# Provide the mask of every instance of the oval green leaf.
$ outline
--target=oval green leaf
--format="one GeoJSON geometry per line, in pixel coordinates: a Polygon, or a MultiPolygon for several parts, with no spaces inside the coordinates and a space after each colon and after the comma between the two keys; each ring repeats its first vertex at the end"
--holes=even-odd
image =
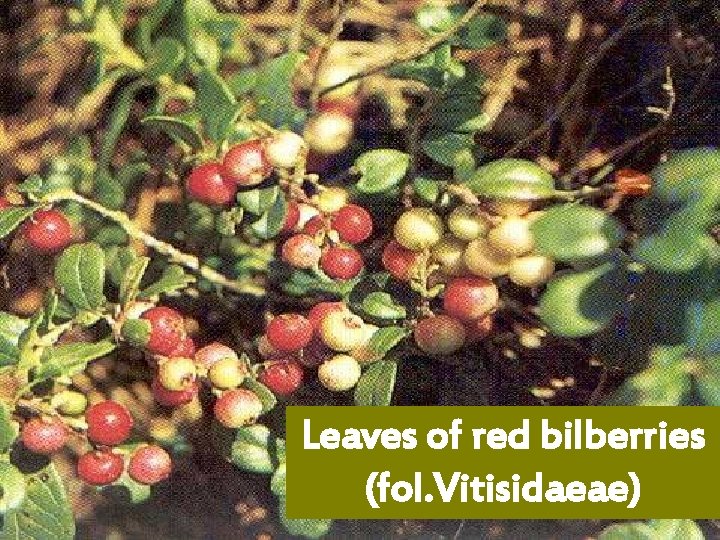
{"type": "Polygon", "coordinates": [[[407,173],[410,161],[410,155],[394,149],[377,149],[366,152],[357,158],[354,165],[361,177],[356,186],[360,192],[370,194],[385,192],[397,186],[407,173]]]}
{"type": "Polygon", "coordinates": [[[15,466],[8,462],[0,462],[0,516],[21,506],[24,500],[26,491],[26,487],[24,475],[15,466]]]}
{"type": "Polygon", "coordinates": [[[187,145],[195,152],[201,150],[203,146],[203,142],[201,136],[192,124],[183,120],[167,116],[159,116],[158,115],[145,117],[141,123],[151,129],[160,131],[166,134],[173,140],[187,145]]]}
{"type": "Polygon", "coordinates": [[[658,165],[651,173],[653,181],[652,192],[654,196],[664,203],[673,205],[687,202],[697,195],[711,188],[720,181],[720,150],[715,148],[694,148],[680,151],[674,154],[665,162],[658,165]]]}
{"type": "Polygon", "coordinates": [[[476,195],[491,199],[532,200],[546,199],[554,197],[554,179],[550,174],[535,163],[527,160],[508,158],[503,158],[479,167],[466,183],[466,184],[476,195]]]}
{"type": "Polygon", "coordinates": [[[58,287],[67,299],[79,310],[92,310],[100,307],[106,302],[103,292],[105,277],[105,254],[99,245],[92,243],[84,243],[70,246],[60,255],[55,268],[55,279],[58,287]]]}
{"type": "Polygon", "coordinates": [[[382,360],[375,363],[367,369],[360,379],[355,389],[354,396],[355,404],[359,406],[388,406],[391,404],[393,392],[395,385],[397,370],[397,363],[393,361],[386,361],[382,360]]]}

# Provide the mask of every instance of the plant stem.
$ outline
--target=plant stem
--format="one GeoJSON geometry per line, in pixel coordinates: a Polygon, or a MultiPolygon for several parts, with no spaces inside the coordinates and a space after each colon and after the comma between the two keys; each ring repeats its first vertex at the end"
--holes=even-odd
{"type": "Polygon", "coordinates": [[[202,264],[197,256],[182,252],[170,244],[158,239],[142,230],[123,212],[111,210],[71,190],[58,190],[41,198],[40,202],[47,204],[62,201],[74,201],[94,211],[117,224],[132,238],[141,242],[147,246],[166,256],[172,261],[198,274],[202,277],[213,283],[237,293],[258,296],[264,295],[264,289],[254,283],[229,279],[211,268],[202,264]]]}

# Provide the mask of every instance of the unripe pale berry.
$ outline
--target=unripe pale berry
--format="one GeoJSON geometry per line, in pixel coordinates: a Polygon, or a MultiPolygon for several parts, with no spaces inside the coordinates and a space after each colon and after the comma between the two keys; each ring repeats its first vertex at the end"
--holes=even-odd
{"type": "Polygon", "coordinates": [[[298,389],[302,382],[304,373],[303,368],[296,362],[292,360],[281,361],[281,360],[266,365],[258,377],[261,383],[268,387],[274,394],[282,396],[290,395],[298,389]]]}
{"type": "Polygon", "coordinates": [[[420,251],[431,247],[440,241],[443,233],[444,227],[443,223],[439,216],[431,210],[426,208],[412,208],[404,212],[399,218],[394,227],[394,235],[397,242],[402,246],[413,251],[420,251]]]}
{"type": "Polygon", "coordinates": [[[125,406],[113,401],[104,401],[95,404],[88,408],[85,414],[85,419],[88,426],[87,435],[89,440],[97,444],[109,446],[117,445],[122,443],[129,437],[133,424],[133,419],[125,406]]]}
{"type": "Polygon", "coordinates": [[[57,452],[62,449],[66,442],[68,437],[67,428],[60,418],[33,418],[24,424],[21,433],[21,439],[25,447],[32,452],[44,455],[50,455],[57,452]]]}
{"type": "Polygon", "coordinates": [[[327,187],[318,193],[315,198],[318,209],[322,212],[328,214],[335,213],[347,204],[348,196],[347,190],[339,187],[327,187]]]}
{"type": "Polygon", "coordinates": [[[464,254],[466,243],[451,235],[445,235],[432,249],[432,259],[440,265],[442,273],[447,276],[452,276],[461,275],[467,273],[467,269],[464,262],[464,254]]]}
{"type": "Polygon", "coordinates": [[[385,247],[382,254],[382,263],[384,268],[397,279],[403,281],[410,281],[412,268],[419,260],[422,254],[410,250],[402,246],[395,240],[391,240],[385,247]]]}
{"type": "Polygon", "coordinates": [[[322,321],[320,328],[320,336],[323,342],[330,348],[339,352],[347,352],[361,345],[365,337],[364,322],[361,318],[348,311],[335,311],[327,314],[322,321]]]}
{"type": "Polygon", "coordinates": [[[313,206],[309,204],[301,203],[297,203],[298,213],[298,219],[297,223],[295,227],[296,230],[302,230],[309,221],[313,218],[319,215],[319,211],[313,206]]]}
{"type": "Polygon", "coordinates": [[[213,342],[203,347],[197,351],[194,357],[194,360],[197,365],[209,369],[214,364],[220,360],[227,358],[238,360],[238,355],[233,349],[223,344],[217,342],[213,342]]]}
{"type": "Polygon", "coordinates": [[[348,312],[348,308],[344,302],[321,302],[313,306],[308,313],[307,317],[315,331],[319,332],[324,319],[329,313],[336,312],[348,312]]]}
{"type": "Polygon", "coordinates": [[[415,340],[419,348],[424,352],[431,355],[448,355],[458,351],[462,347],[466,340],[466,330],[463,324],[458,320],[444,314],[419,320],[414,330],[414,334],[415,340]]]}
{"type": "Polygon", "coordinates": [[[208,377],[213,386],[220,389],[230,389],[235,388],[241,384],[245,377],[246,371],[241,363],[238,359],[227,357],[216,362],[209,368],[208,377]]]}
{"type": "Polygon", "coordinates": [[[288,130],[283,130],[278,132],[264,141],[266,157],[272,166],[282,168],[289,168],[294,167],[298,160],[301,152],[305,144],[303,139],[300,135],[288,130]]]}
{"type": "Polygon", "coordinates": [[[479,214],[476,207],[468,205],[464,205],[456,208],[451,212],[447,219],[447,224],[448,228],[453,235],[458,238],[465,241],[471,241],[486,235],[489,228],[487,221],[479,214]]]}
{"type": "Polygon", "coordinates": [[[175,310],[164,306],[158,306],[143,312],[140,318],[149,321],[151,325],[151,332],[146,347],[151,353],[167,356],[171,356],[177,348],[186,337],[184,321],[182,315],[175,310]]]}
{"type": "Polygon", "coordinates": [[[317,266],[322,255],[321,249],[312,237],[307,234],[296,234],[287,239],[282,246],[282,259],[287,263],[294,267],[304,269],[311,269],[317,266]]]}
{"type": "Polygon", "coordinates": [[[172,469],[172,461],[170,456],[162,447],[155,445],[148,445],[137,448],[129,460],[128,469],[128,474],[134,480],[142,484],[151,485],[155,484],[169,477],[172,469]]]}
{"type": "Polygon", "coordinates": [[[489,246],[497,252],[503,255],[510,257],[522,256],[532,251],[534,244],[534,240],[533,235],[530,229],[530,222],[522,217],[508,217],[495,227],[490,230],[488,234],[487,239],[489,246]]]}
{"type": "Polygon", "coordinates": [[[329,390],[337,392],[345,391],[354,387],[360,379],[361,373],[361,368],[356,359],[348,355],[336,355],[319,366],[318,371],[318,378],[322,385],[329,390]]]}
{"type": "Polygon", "coordinates": [[[499,300],[499,295],[497,287],[491,280],[480,277],[458,277],[449,281],[444,291],[443,306],[446,314],[464,321],[477,319],[486,315],[497,307],[499,300]]]}
{"type": "Polygon", "coordinates": [[[368,239],[371,235],[373,231],[373,223],[371,215],[361,206],[353,204],[342,206],[331,219],[332,228],[337,231],[341,241],[356,244],[360,243],[368,239]]]}
{"type": "Polygon", "coordinates": [[[229,181],[224,178],[221,173],[221,167],[219,163],[205,163],[194,168],[188,177],[186,183],[186,187],[189,197],[205,204],[214,205],[227,205],[234,201],[237,188],[234,182],[229,181]]]}
{"type": "MultiPolygon", "coordinates": [[[[318,84],[321,89],[329,88],[344,82],[358,72],[358,69],[347,63],[347,60],[338,59],[340,60],[328,63],[326,67],[324,66],[318,76],[318,84]]],[[[359,80],[353,80],[323,94],[323,98],[336,100],[347,98],[357,93],[359,86],[359,80]]]]}
{"type": "Polygon", "coordinates": [[[122,456],[106,449],[102,451],[92,451],[85,454],[79,458],[77,465],[77,472],[79,477],[85,482],[92,485],[100,486],[110,484],[118,480],[122,473],[124,468],[124,460],[122,456]]]}
{"type": "Polygon", "coordinates": [[[313,334],[313,329],[311,324],[306,318],[299,314],[283,314],[274,318],[267,324],[266,335],[271,346],[278,351],[291,352],[299,351],[309,343],[313,334]]]}
{"type": "Polygon", "coordinates": [[[464,255],[464,261],[467,268],[472,274],[483,277],[490,278],[498,277],[506,274],[509,270],[512,258],[501,254],[492,249],[488,244],[486,238],[479,238],[467,244],[464,255]]]}
{"type": "Polygon", "coordinates": [[[553,275],[555,268],[554,262],[550,258],[539,255],[528,255],[514,260],[511,265],[508,274],[509,279],[514,283],[523,287],[537,287],[547,282],[553,275]]]}
{"type": "Polygon", "coordinates": [[[214,407],[214,414],[217,420],[226,427],[236,429],[254,422],[261,415],[263,408],[262,403],[256,394],[247,389],[239,388],[240,389],[231,390],[224,392],[216,401],[214,407]]]}
{"type": "Polygon", "coordinates": [[[72,242],[73,236],[72,226],[63,213],[56,210],[39,210],[35,212],[31,218],[27,220],[23,228],[23,233],[29,245],[41,252],[53,253],[62,250],[72,242]]]}
{"type": "Polygon", "coordinates": [[[335,245],[327,248],[323,253],[320,260],[320,267],[326,275],[334,279],[347,280],[358,276],[363,269],[364,263],[362,256],[359,251],[351,247],[339,246],[335,245]]]}
{"type": "Polygon", "coordinates": [[[151,388],[155,401],[159,404],[166,407],[177,407],[189,403],[197,396],[199,389],[198,381],[194,381],[185,388],[178,391],[168,390],[155,377],[151,384],[151,388]]]}
{"type": "Polygon", "coordinates": [[[530,201],[525,201],[508,199],[492,201],[491,210],[495,213],[501,216],[507,217],[522,216],[528,213],[532,209],[533,203],[530,201]]]}
{"type": "Polygon", "coordinates": [[[265,154],[264,145],[262,141],[258,139],[254,139],[237,144],[230,149],[225,156],[222,165],[222,174],[225,179],[232,182],[240,186],[253,186],[261,183],[272,171],[272,167],[265,154]]]}
{"type": "Polygon", "coordinates": [[[81,414],[87,409],[87,399],[84,394],[76,391],[68,390],[63,390],[51,398],[51,406],[64,416],[76,416],[81,414]]]}
{"type": "Polygon", "coordinates": [[[191,386],[196,377],[197,372],[195,364],[191,358],[175,357],[166,360],[159,365],[158,374],[158,379],[161,385],[169,390],[176,391],[181,391],[191,386]]]}
{"type": "Polygon", "coordinates": [[[352,139],[354,131],[354,123],[353,119],[343,114],[335,112],[321,112],[310,118],[305,127],[304,134],[304,138],[311,149],[317,153],[326,155],[340,153],[348,147],[352,139]]]}

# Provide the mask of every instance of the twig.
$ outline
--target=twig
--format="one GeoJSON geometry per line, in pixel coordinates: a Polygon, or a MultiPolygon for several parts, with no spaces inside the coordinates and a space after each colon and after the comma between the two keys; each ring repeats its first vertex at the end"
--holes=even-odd
{"type": "Polygon", "coordinates": [[[446,30],[418,44],[401,45],[392,53],[386,55],[364,69],[341,82],[323,89],[320,94],[324,94],[354,81],[382,71],[396,64],[406,62],[415,59],[428,53],[446,41],[471,21],[486,4],[489,0],[476,0],[470,8],[451,26],[446,30]]]}
{"type": "Polygon", "coordinates": [[[299,0],[297,9],[295,14],[295,18],[292,26],[289,38],[289,50],[294,52],[300,49],[303,28],[306,24],[307,15],[313,3],[313,0],[299,0]]]}
{"type": "Polygon", "coordinates": [[[170,244],[154,237],[141,229],[123,212],[111,210],[71,190],[58,190],[40,199],[40,202],[49,204],[61,201],[74,201],[94,211],[119,225],[131,238],[139,241],[149,247],[166,256],[172,261],[185,267],[211,282],[238,293],[261,296],[265,290],[254,283],[229,279],[211,268],[202,264],[197,256],[182,252],[170,244]]]}

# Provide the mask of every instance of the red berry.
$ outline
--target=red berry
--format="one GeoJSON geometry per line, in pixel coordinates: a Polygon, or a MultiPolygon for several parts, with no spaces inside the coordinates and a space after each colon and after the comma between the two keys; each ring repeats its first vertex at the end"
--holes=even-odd
{"type": "Polygon", "coordinates": [[[616,190],[623,195],[630,196],[644,196],[648,194],[652,187],[652,180],[650,176],[641,172],[627,168],[619,169],[615,174],[616,190]]]}
{"type": "Polygon", "coordinates": [[[414,330],[415,341],[420,349],[430,355],[448,355],[458,351],[462,347],[465,342],[467,333],[463,324],[458,320],[445,314],[419,320],[414,330]]]}
{"type": "Polygon", "coordinates": [[[240,389],[231,390],[224,392],[216,401],[214,407],[214,415],[219,422],[228,428],[235,429],[254,422],[257,418],[262,413],[263,407],[262,403],[256,394],[247,389],[239,388],[240,389]]]}
{"type": "Polygon", "coordinates": [[[88,425],[87,436],[93,442],[100,445],[113,446],[123,443],[129,437],[133,424],[133,420],[127,409],[122,405],[113,401],[103,401],[88,408],[85,415],[85,420],[88,425]]]}
{"type": "Polygon", "coordinates": [[[294,231],[294,230],[298,223],[300,218],[300,210],[298,204],[294,201],[290,201],[287,207],[285,219],[281,232],[285,232],[285,233],[294,231]]]}
{"type": "Polygon", "coordinates": [[[200,165],[193,169],[187,179],[186,184],[188,194],[191,198],[206,204],[213,205],[226,205],[234,201],[237,188],[234,183],[223,178],[220,164],[212,162],[200,165]]]}
{"type": "Polygon", "coordinates": [[[33,418],[23,425],[21,439],[26,448],[31,451],[38,454],[49,455],[59,451],[65,445],[68,433],[65,424],[58,418],[33,418]]]}
{"type": "Polygon", "coordinates": [[[392,239],[385,247],[382,254],[382,262],[385,269],[398,280],[405,281],[410,280],[410,276],[411,268],[422,254],[412,251],[402,246],[396,241],[392,239]]]}
{"type": "Polygon", "coordinates": [[[147,350],[153,353],[171,357],[176,349],[186,337],[185,331],[184,320],[181,314],[175,310],[164,306],[158,306],[145,311],[141,316],[141,318],[150,322],[151,326],[150,336],[146,345],[147,350]]]}
{"type": "Polygon", "coordinates": [[[326,223],[324,218],[320,215],[316,215],[307,221],[303,228],[302,232],[307,235],[314,236],[326,228],[326,223]]]}
{"type": "Polygon", "coordinates": [[[465,321],[482,318],[497,307],[499,299],[497,286],[491,280],[481,277],[459,277],[451,280],[446,286],[444,293],[444,311],[451,316],[465,321]]]}
{"type": "Polygon", "coordinates": [[[224,178],[241,186],[250,186],[260,184],[272,171],[272,167],[265,154],[263,142],[258,139],[243,142],[232,147],[225,156],[222,165],[222,174],[224,178]]]}
{"type": "Polygon", "coordinates": [[[3,210],[9,208],[13,206],[8,200],[8,199],[4,197],[0,197],[0,210],[3,210]]]}
{"type": "Polygon", "coordinates": [[[180,357],[191,358],[195,355],[196,347],[193,339],[188,336],[184,339],[178,345],[169,356],[172,357],[180,357]]]}
{"type": "Polygon", "coordinates": [[[365,209],[357,205],[350,204],[341,208],[332,218],[332,228],[337,231],[339,236],[342,241],[354,244],[360,243],[368,239],[372,233],[373,229],[372,217],[365,209]]]}
{"type": "Polygon", "coordinates": [[[292,394],[301,385],[303,378],[303,368],[295,361],[290,360],[274,362],[266,366],[259,376],[259,380],[272,391],[276,395],[284,396],[292,394]]]}
{"type": "Polygon", "coordinates": [[[100,486],[110,484],[116,481],[122,474],[124,467],[124,462],[123,457],[110,451],[91,451],[80,457],[77,464],[77,472],[79,477],[88,484],[100,486]]]}
{"type": "Polygon", "coordinates": [[[61,212],[54,210],[38,210],[26,223],[23,230],[25,236],[28,242],[31,246],[39,251],[46,252],[55,252],[65,248],[71,243],[73,234],[71,224],[61,212]]]}
{"type": "Polygon", "coordinates": [[[213,342],[205,346],[198,350],[194,357],[195,363],[208,369],[220,360],[227,358],[238,359],[237,353],[234,350],[227,346],[217,342],[213,342]]]}
{"type": "Polygon", "coordinates": [[[337,311],[344,311],[348,309],[344,302],[320,302],[312,307],[307,317],[315,331],[319,331],[323,320],[329,313],[337,311]]]}
{"type": "Polygon", "coordinates": [[[170,475],[172,468],[172,461],[170,456],[162,447],[155,445],[147,445],[137,449],[131,457],[128,466],[128,474],[134,480],[142,484],[151,485],[166,479],[170,475]]]}
{"type": "Polygon", "coordinates": [[[156,402],[161,405],[167,407],[177,407],[188,403],[192,401],[198,393],[199,389],[197,380],[193,381],[186,389],[175,391],[166,389],[157,378],[154,378],[151,385],[153,396],[156,402]]]}
{"type": "Polygon", "coordinates": [[[310,341],[313,335],[313,328],[309,320],[299,314],[283,314],[272,319],[268,324],[266,331],[266,335],[271,346],[277,350],[287,352],[294,352],[299,350],[306,346],[310,341]]]}
{"type": "Polygon", "coordinates": [[[362,271],[364,264],[361,254],[355,249],[351,247],[333,246],[325,250],[320,261],[320,266],[326,275],[334,279],[350,279],[355,277],[362,271]]]}
{"type": "Polygon", "coordinates": [[[282,246],[282,259],[287,263],[297,268],[308,269],[314,268],[318,263],[322,254],[321,249],[317,244],[312,237],[306,234],[296,234],[287,239],[282,246]]]}
{"type": "Polygon", "coordinates": [[[481,340],[487,337],[493,329],[494,323],[494,317],[490,314],[479,319],[467,322],[466,321],[467,338],[469,342],[473,342],[481,340]]]}

